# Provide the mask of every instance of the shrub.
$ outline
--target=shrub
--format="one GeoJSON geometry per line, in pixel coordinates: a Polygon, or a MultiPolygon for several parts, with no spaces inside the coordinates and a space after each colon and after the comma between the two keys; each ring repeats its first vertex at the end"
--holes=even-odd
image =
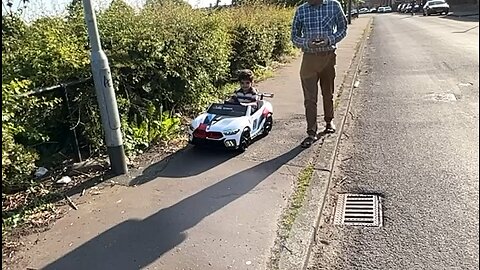
{"type": "Polygon", "coordinates": [[[267,66],[272,59],[275,42],[276,31],[274,25],[267,18],[272,9],[267,7],[245,6],[244,7],[236,8],[230,11],[234,19],[234,23],[231,30],[233,38],[232,44],[233,50],[230,58],[232,74],[237,70],[246,68],[255,70],[257,66],[267,66]]]}
{"type": "MultiPolygon", "coordinates": [[[[180,1],[149,1],[143,9],[136,11],[121,0],[114,0],[107,9],[99,13],[97,18],[103,47],[109,59],[120,113],[125,145],[128,153],[133,154],[141,151],[157,140],[168,140],[180,131],[180,119],[175,115],[179,112],[190,116],[202,110],[214,99],[223,97],[226,91],[232,91],[231,78],[236,69],[249,68],[256,70],[266,70],[269,64],[292,51],[290,40],[290,25],[293,13],[292,9],[254,4],[218,10],[212,9],[194,9],[180,1]]],[[[4,136],[2,143],[3,187],[22,185],[31,173],[36,160],[47,153],[68,148],[71,124],[57,93],[19,99],[17,95],[33,88],[49,86],[89,76],[90,70],[86,29],[83,22],[83,12],[79,0],[68,7],[70,14],[65,18],[42,18],[29,25],[14,17],[2,16],[2,95],[3,99],[2,118],[4,136]],[[45,143],[57,141],[55,148],[45,150],[45,143]]],[[[78,135],[81,142],[93,148],[95,152],[103,151],[103,133],[99,118],[98,107],[92,82],[70,90],[71,106],[78,123],[78,135]]]]}
{"type": "Polygon", "coordinates": [[[15,140],[15,136],[25,132],[25,119],[21,118],[20,112],[24,111],[23,104],[18,103],[22,101],[16,96],[23,92],[29,85],[29,81],[14,81],[7,85],[2,85],[2,192],[6,193],[14,190],[23,188],[28,186],[30,181],[30,176],[34,168],[34,163],[38,157],[35,151],[27,148],[15,140]]]}

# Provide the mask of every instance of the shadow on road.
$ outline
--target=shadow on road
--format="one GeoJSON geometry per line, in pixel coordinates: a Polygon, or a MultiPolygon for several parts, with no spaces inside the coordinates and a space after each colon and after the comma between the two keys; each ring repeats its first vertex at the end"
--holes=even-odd
{"type": "Polygon", "coordinates": [[[67,269],[71,270],[80,269],[113,269],[122,270],[139,269],[145,267],[167,252],[183,242],[187,236],[185,231],[193,227],[205,218],[239,198],[250,191],[285,164],[302,152],[302,148],[296,147],[280,156],[242,171],[220,181],[181,201],[150,216],[143,220],[129,220],[115,226],[99,235],[50,264],[43,269],[67,269]]]}
{"type": "MultiPolygon", "coordinates": [[[[141,175],[137,176],[129,182],[129,186],[141,185],[151,181],[159,177],[172,178],[185,178],[201,174],[239,155],[239,152],[220,148],[196,147],[190,145],[178,151],[158,162],[151,165],[144,170],[141,175]]],[[[252,145],[263,138],[262,136],[256,138],[252,141],[252,145]]]]}
{"type": "Polygon", "coordinates": [[[449,15],[433,14],[430,16],[423,16],[422,13],[418,13],[413,16],[412,16],[409,14],[400,14],[405,16],[404,17],[400,19],[402,20],[411,18],[410,19],[417,17],[423,18],[438,17],[438,18],[454,20],[458,21],[475,22],[479,22],[479,20],[478,15],[474,16],[455,16],[449,15]]]}
{"type": "Polygon", "coordinates": [[[451,33],[466,33],[479,27],[478,25],[467,29],[463,31],[455,31],[451,33]]]}
{"type": "Polygon", "coordinates": [[[207,171],[217,166],[238,155],[238,153],[231,151],[226,151],[222,149],[202,149],[190,146],[187,147],[177,152],[158,162],[151,165],[144,170],[141,175],[133,179],[129,183],[130,186],[143,184],[152,181],[158,177],[179,178],[183,178],[197,175],[207,171]]]}
{"type": "Polygon", "coordinates": [[[447,19],[459,21],[478,22],[479,22],[479,18],[477,14],[477,16],[464,16],[460,17],[456,16],[451,16],[441,15],[440,18],[445,19],[447,19]]]}

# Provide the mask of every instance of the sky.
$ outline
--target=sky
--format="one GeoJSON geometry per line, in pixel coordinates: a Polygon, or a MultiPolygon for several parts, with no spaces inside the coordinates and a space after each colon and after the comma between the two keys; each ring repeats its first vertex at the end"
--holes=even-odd
{"type": "MultiPolygon", "coordinates": [[[[60,15],[65,14],[65,9],[67,5],[72,1],[70,0],[28,0],[27,5],[22,14],[22,16],[25,20],[30,21],[42,16],[60,15]]],[[[187,0],[193,7],[207,7],[211,4],[215,4],[217,0],[187,0]]],[[[91,0],[93,6],[97,8],[108,6],[111,0],[91,0]]],[[[133,7],[138,8],[143,6],[146,0],[123,0],[127,3],[133,7]]],[[[11,3],[13,3],[12,9],[15,10],[23,7],[23,0],[10,0],[11,3]]],[[[5,13],[7,9],[7,4],[8,0],[2,0],[2,14],[6,14],[5,13]]],[[[221,0],[220,4],[230,4],[232,0],[221,0]]]]}

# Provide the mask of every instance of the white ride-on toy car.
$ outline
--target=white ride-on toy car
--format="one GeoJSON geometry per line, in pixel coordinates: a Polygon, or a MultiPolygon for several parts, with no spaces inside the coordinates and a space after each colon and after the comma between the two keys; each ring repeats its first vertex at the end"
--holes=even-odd
{"type": "Polygon", "coordinates": [[[233,103],[227,102],[223,103],[215,103],[210,106],[206,112],[200,115],[193,120],[189,128],[189,142],[194,145],[220,146],[229,149],[234,149],[242,152],[246,150],[254,138],[261,136],[266,136],[271,131],[273,123],[273,109],[272,104],[264,99],[264,97],[273,97],[273,94],[264,93],[259,95],[259,101],[251,103],[233,103]]]}

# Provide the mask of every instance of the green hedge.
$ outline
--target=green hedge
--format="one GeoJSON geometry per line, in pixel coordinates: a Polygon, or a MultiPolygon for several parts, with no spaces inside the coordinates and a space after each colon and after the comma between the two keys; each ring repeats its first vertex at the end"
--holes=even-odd
{"type": "Polygon", "coordinates": [[[230,10],[230,16],[235,19],[230,32],[233,38],[232,45],[233,49],[230,58],[231,67],[231,72],[245,68],[254,69],[258,66],[268,66],[272,60],[277,60],[282,56],[289,54],[294,50],[290,41],[290,28],[292,12],[290,9],[264,6],[248,6],[230,10]]]}
{"type": "MultiPolygon", "coordinates": [[[[108,9],[99,13],[97,18],[103,47],[109,59],[115,86],[127,152],[133,154],[140,152],[157,140],[168,140],[180,130],[180,120],[177,113],[192,115],[204,109],[206,105],[214,99],[222,97],[236,70],[246,68],[255,69],[266,66],[292,52],[292,46],[289,39],[293,9],[270,6],[244,6],[219,10],[197,9],[167,1],[160,3],[152,1],[140,11],[136,11],[120,0],[114,0],[108,9]]],[[[61,103],[59,93],[51,93],[40,97],[16,98],[16,94],[38,87],[48,86],[89,76],[90,72],[88,43],[80,0],[69,8],[70,14],[66,18],[43,18],[28,26],[14,18],[2,16],[2,97],[9,97],[2,102],[2,127],[4,137],[2,144],[2,187],[27,184],[34,167],[33,162],[60,150],[68,152],[69,128],[77,122],[81,142],[97,152],[103,151],[103,136],[93,87],[91,83],[71,90],[73,117],[70,121],[61,103]],[[3,116],[22,112],[21,118],[3,116]],[[22,129],[14,129],[19,124],[22,129]]]]}

